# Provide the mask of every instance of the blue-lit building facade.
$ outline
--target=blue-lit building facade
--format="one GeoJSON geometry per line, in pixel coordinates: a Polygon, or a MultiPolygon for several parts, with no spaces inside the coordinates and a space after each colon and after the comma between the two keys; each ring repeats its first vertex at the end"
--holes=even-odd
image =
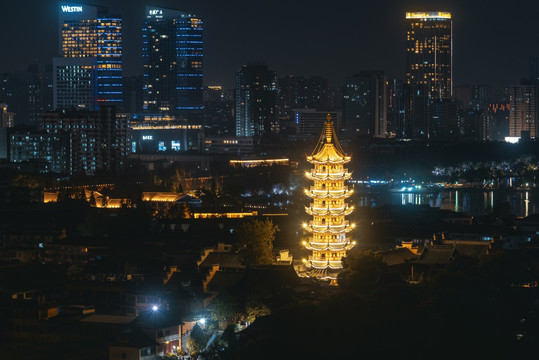
{"type": "Polygon", "coordinates": [[[203,134],[203,126],[200,124],[193,124],[170,115],[152,114],[133,114],[130,125],[132,140],[131,153],[151,153],[189,151],[200,151],[202,148],[203,134]]]}
{"type": "Polygon", "coordinates": [[[191,123],[198,123],[202,120],[203,104],[203,23],[201,19],[189,13],[180,10],[152,7],[146,7],[146,18],[143,30],[143,111],[147,113],[171,115],[185,118],[191,123]]]}
{"type": "Polygon", "coordinates": [[[59,133],[51,134],[44,132],[20,131],[15,131],[9,135],[9,160],[22,170],[33,170],[40,173],[48,173],[71,174],[71,136],[67,133],[59,133]]]}
{"type": "Polygon", "coordinates": [[[116,106],[102,106],[98,111],[86,111],[64,110],[41,113],[42,130],[47,134],[58,135],[66,134],[69,138],[69,166],[71,174],[80,173],[93,176],[98,169],[105,169],[114,172],[118,171],[125,165],[125,159],[129,156],[131,148],[131,131],[128,114],[116,112],[116,106]]]}
{"type": "Polygon", "coordinates": [[[102,7],[60,2],[59,7],[59,57],[54,58],[53,65],[54,108],[73,108],[83,110],[96,110],[102,105],[115,106],[121,110],[123,101],[122,88],[122,20],[120,16],[109,14],[107,9],[102,7]]]}

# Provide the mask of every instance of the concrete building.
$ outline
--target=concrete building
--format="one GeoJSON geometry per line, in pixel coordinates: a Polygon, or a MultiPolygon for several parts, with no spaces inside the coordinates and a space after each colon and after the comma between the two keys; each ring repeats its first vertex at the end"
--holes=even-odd
{"type": "Polygon", "coordinates": [[[343,128],[345,136],[350,137],[356,136],[387,137],[387,116],[388,102],[387,97],[388,93],[387,89],[388,83],[386,76],[382,71],[363,71],[347,79],[343,89],[343,100],[342,104],[343,112],[343,128]]]}
{"type": "Polygon", "coordinates": [[[271,70],[265,65],[243,65],[236,73],[236,113],[236,136],[241,137],[261,136],[273,132],[276,126],[276,104],[277,90],[275,72],[271,70]]]}
{"type": "Polygon", "coordinates": [[[535,137],[537,132],[537,86],[534,84],[522,84],[524,85],[509,86],[510,105],[509,124],[509,137],[535,137]]]}

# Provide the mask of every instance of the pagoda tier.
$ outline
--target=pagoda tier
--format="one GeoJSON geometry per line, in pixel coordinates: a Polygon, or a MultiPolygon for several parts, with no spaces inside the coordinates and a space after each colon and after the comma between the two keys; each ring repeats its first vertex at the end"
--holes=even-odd
{"type": "Polygon", "coordinates": [[[349,190],[344,186],[340,188],[336,187],[332,189],[322,189],[314,186],[309,189],[305,189],[305,194],[312,198],[318,198],[322,200],[325,198],[337,199],[340,198],[348,198],[353,194],[353,190],[349,190]]]}
{"type": "Polygon", "coordinates": [[[328,206],[324,207],[317,207],[313,204],[311,204],[310,207],[305,207],[305,211],[310,215],[324,216],[325,215],[348,215],[352,213],[354,209],[354,206],[348,206],[348,203],[344,206],[338,206],[332,207],[328,206]]]}
{"type": "Polygon", "coordinates": [[[345,217],[353,212],[354,207],[347,204],[345,200],[351,196],[353,192],[344,183],[351,178],[351,172],[344,168],[345,164],[351,161],[351,157],[344,154],[336,137],[329,114],[319,141],[311,156],[307,157],[308,162],[313,164],[314,168],[305,173],[306,177],[314,182],[313,186],[305,190],[305,194],[311,198],[312,202],[305,209],[307,213],[312,216],[312,220],[302,225],[304,230],[312,234],[307,241],[303,242],[304,247],[312,252],[308,259],[304,259],[305,271],[298,271],[299,275],[321,279],[335,281],[338,275],[338,271],[343,268],[342,259],[355,244],[347,234],[355,228],[355,224],[350,224],[345,217]]]}
{"type": "Polygon", "coordinates": [[[342,179],[346,180],[350,179],[352,174],[345,169],[343,172],[306,172],[305,175],[309,180],[316,180],[320,181],[331,180],[342,180],[342,179]]]}

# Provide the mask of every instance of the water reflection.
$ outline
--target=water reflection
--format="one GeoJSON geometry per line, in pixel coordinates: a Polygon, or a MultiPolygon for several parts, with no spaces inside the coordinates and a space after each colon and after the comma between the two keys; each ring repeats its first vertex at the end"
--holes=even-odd
{"type": "Polygon", "coordinates": [[[433,193],[405,193],[385,191],[379,191],[369,192],[368,196],[360,196],[358,200],[360,207],[366,207],[379,206],[387,204],[414,205],[422,205],[427,204],[432,207],[437,207],[443,209],[448,209],[460,212],[465,212],[474,216],[486,214],[499,204],[504,202],[509,203],[512,213],[516,216],[522,217],[531,215],[536,212],[536,206],[539,202],[539,192],[535,191],[518,191],[496,190],[485,191],[477,190],[450,190],[433,193]]]}

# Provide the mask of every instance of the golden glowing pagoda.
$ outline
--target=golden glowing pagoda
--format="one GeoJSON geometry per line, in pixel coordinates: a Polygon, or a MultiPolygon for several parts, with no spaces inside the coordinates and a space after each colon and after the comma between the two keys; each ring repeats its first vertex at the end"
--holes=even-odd
{"type": "Polygon", "coordinates": [[[351,178],[351,173],[343,166],[352,160],[350,156],[346,156],[338,141],[330,115],[328,113],[321,136],[312,154],[306,158],[314,167],[310,172],[306,172],[306,177],[314,182],[314,185],[304,191],[313,201],[305,208],[307,213],[313,217],[311,222],[303,224],[304,229],[313,234],[302,244],[313,253],[309,258],[303,260],[305,267],[304,271],[297,271],[300,276],[312,277],[323,280],[329,280],[336,285],[337,275],[343,267],[342,259],[355,244],[350,238],[348,234],[356,226],[346,221],[346,216],[352,212],[354,207],[347,204],[346,199],[350,197],[353,191],[348,189],[344,182],[351,178]]]}

